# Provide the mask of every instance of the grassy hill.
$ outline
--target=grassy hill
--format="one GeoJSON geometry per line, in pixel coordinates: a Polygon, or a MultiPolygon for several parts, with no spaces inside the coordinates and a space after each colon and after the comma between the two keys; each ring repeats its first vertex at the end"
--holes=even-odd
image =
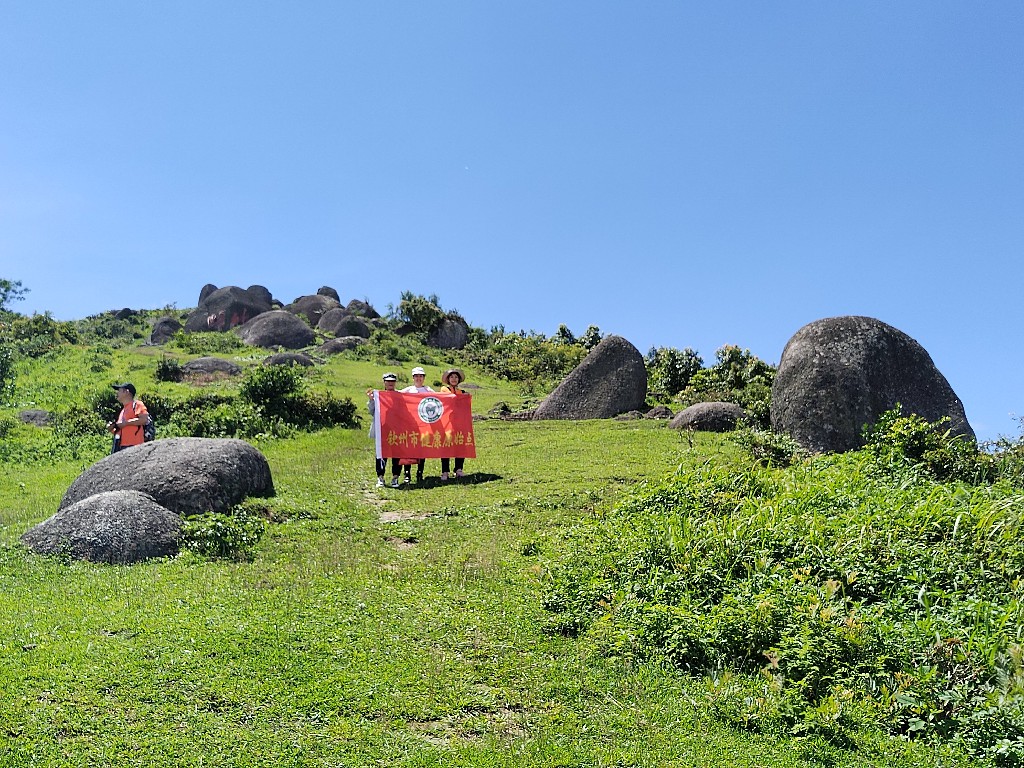
{"type": "MultiPolygon", "coordinates": [[[[173,559],[120,568],[37,557],[17,544],[22,532],[53,514],[70,481],[107,451],[107,435],[87,430],[110,383],[132,380],[144,400],[179,402],[199,394],[237,397],[240,380],[158,381],[158,368],[211,350],[149,347],[114,338],[58,344],[43,354],[18,358],[14,392],[0,412],[0,643],[0,766],[366,766],[879,766],[1019,765],[1024,758],[1020,593],[1024,587],[1020,521],[1024,498],[1012,446],[984,482],[937,481],[930,463],[877,447],[844,457],[807,458],[786,467],[764,468],[742,444],[720,435],[683,435],[653,421],[550,422],[478,421],[478,453],[462,483],[439,483],[437,462],[428,462],[428,482],[410,489],[375,489],[367,426],[273,429],[246,435],[270,461],[278,497],[245,510],[260,515],[261,540],[231,557],[205,557],[189,550],[173,559]],[[14,414],[31,406],[63,414],[51,428],[22,425],[14,414]]],[[[544,393],[488,375],[457,355],[392,343],[334,357],[304,375],[302,389],[358,404],[383,371],[425,364],[432,384],[447,363],[466,367],[478,416],[503,401],[519,408],[544,393]]],[[[242,347],[216,353],[252,370],[267,353],[242,347]]],[[[159,437],[173,436],[186,422],[163,421],[159,437]]]]}

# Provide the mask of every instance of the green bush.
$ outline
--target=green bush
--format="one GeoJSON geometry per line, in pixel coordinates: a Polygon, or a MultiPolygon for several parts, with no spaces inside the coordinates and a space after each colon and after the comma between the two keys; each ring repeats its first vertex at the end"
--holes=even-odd
{"type": "Polygon", "coordinates": [[[230,332],[187,332],[183,330],[178,330],[166,346],[175,348],[191,355],[206,355],[230,353],[243,349],[246,345],[236,333],[230,332]]]}
{"type": "Polygon", "coordinates": [[[158,363],[155,373],[155,377],[156,381],[165,382],[181,382],[183,378],[183,372],[180,363],[175,359],[164,356],[158,363]]]}
{"type": "MultiPolygon", "coordinates": [[[[816,735],[841,744],[862,725],[886,723],[895,735],[963,745],[977,756],[1008,765],[1024,764],[1024,654],[1016,632],[1024,618],[1019,586],[1024,582],[1024,520],[1020,514],[1020,491],[1006,485],[976,487],[878,471],[876,454],[869,449],[840,456],[815,457],[784,470],[706,466],[652,488],[641,488],[603,518],[580,523],[568,542],[572,555],[551,571],[543,602],[552,615],[550,630],[570,635],[590,631],[610,653],[639,659],[660,658],[692,675],[715,681],[732,674],[748,689],[770,679],[773,697],[717,703],[723,718],[766,733],[779,728],[791,735],[816,735]]],[[[935,448],[916,423],[897,431],[905,451],[927,457],[935,448]]]]}
{"type": "Polygon", "coordinates": [[[38,358],[63,345],[78,343],[79,336],[74,324],[53,319],[51,312],[29,316],[25,316],[8,313],[0,317],[0,342],[14,350],[17,354],[31,358],[38,358]]]}
{"type": "Polygon", "coordinates": [[[703,368],[703,360],[693,349],[687,348],[681,351],[671,347],[651,347],[645,359],[648,376],[648,388],[651,395],[660,399],[669,399],[685,389],[694,375],[703,368]]]}
{"type": "Polygon", "coordinates": [[[236,509],[236,514],[231,515],[211,512],[186,518],[182,530],[181,541],[183,548],[205,557],[222,559],[243,560],[251,559],[255,546],[263,536],[265,525],[263,519],[236,509]]]}
{"type": "Polygon", "coordinates": [[[0,404],[9,402],[14,392],[16,380],[16,374],[14,362],[14,356],[11,350],[8,346],[0,344],[0,404]]]}
{"type": "Polygon", "coordinates": [[[992,482],[998,474],[998,464],[992,456],[979,452],[973,440],[952,434],[946,427],[949,421],[948,417],[932,424],[916,414],[902,415],[902,407],[898,403],[895,408],[883,413],[875,424],[864,431],[866,447],[874,459],[877,468],[893,473],[919,468],[931,478],[940,481],[957,481],[975,484],[992,482]]]}
{"type": "Polygon", "coordinates": [[[240,388],[241,396],[253,404],[272,412],[276,402],[288,396],[301,391],[303,384],[303,368],[296,366],[257,366],[247,370],[240,388]]]}
{"type": "Polygon", "coordinates": [[[753,420],[763,428],[767,428],[770,420],[771,387],[775,377],[775,369],[746,350],[733,345],[726,345],[716,350],[716,365],[699,370],[692,374],[685,388],[677,397],[678,402],[685,407],[698,403],[715,401],[736,403],[745,409],[753,420]]]}

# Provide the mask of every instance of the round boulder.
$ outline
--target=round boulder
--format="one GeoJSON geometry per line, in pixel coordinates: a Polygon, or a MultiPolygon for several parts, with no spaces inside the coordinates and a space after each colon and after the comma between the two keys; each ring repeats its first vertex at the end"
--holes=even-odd
{"type": "Polygon", "coordinates": [[[287,352],[272,354],[263,361],[263,366],[272,366],[276,365],[310,367],[314,366],[314,361],[310,356],[303,353],[287,352]]]}
{"type": "Polygon", "coordinates": [[[321,286],[317,291],[317,295],[330,297],[340,305],[340,297],[337,291],[333,287],[327,286],[321,286]]]}
{"type": "Polygon", "coordinates": [[[711,432],[726,432],[734,430],[748,418],[747,411],[737,404],[728,402],[706,402],[695,404],[686,408],[676,415],[669,423],[669,428],[711,432]]]}
{"type": "Polygon", "coordinates": [[[224,512],[249,496],[266,497],[275,495],[268,461],[259,450],[241,440],[186,437],[163,439],[131,447],[110,455],[88,468],[71,484],[60,504],[60,511],[97,493],[118,490],[133,490],[147,494],[163,507],[182,516],[200,514],[207,511],[224,512]]]}
{"type": "Polygon", "coordinates": [[[610,335],[597,344],[580,363],[536,409],[533,419],[563,419],[574,420],[612,418],[619,414],[644,408],[647,391],[647,372],[642,354],[629,342],[620,336],[610,335]]]}
{"type": "Polygon", "coordinates": [[[241,373],[241,367],[234,362],[213,356],[205,356],[190,361],[181,366],[181,371],[184,376],[193,376],[203,374],[223,374],[234,376],[241,373]]]}
{"type": "Polygon", "coordinates": [[[350,336],[358,336],[367,340],[371,335],[372,329],[368,321],[363,317],[351,314],[345,309],[338,308],[330,310],[321,317],[317,327],[321,332],[331,334],[337,337],[350,336]]]}
{"type": "Polygon", "coordinates": [[[843,316],[815,321],[799,329],[784,348],[772,389],[771,406],[771,425],[777,431],[787,433],[804,448],[816,452],[843,452],[859,448],[863,443],[863,427],[875,423],[880,415],[900,403],[903,413],[916,414],[932,423],[946,417],[952,434],[975,440],[975,434],[967,420],[962,403],[921,345],[905,333],[874,318],[855,316],[843,316]]]}
{"type": "Polygon", "coordinates": [[[182,518],[160,505],[150,496],[135,490],[114,490],[95,494],[62,508],[54,515],[22,535],[21,541],[36,553],[48,555],[68,555],[76,559],[108,564],[130,564],[148,559],[175,555],[178,551],[178,542],[182,527],[182,518]]]}
{"type": "Polygon", "coordinates": [[[304,316],[310,326],[316,327],[324,314],[331,310],[340,309],[340,302],[329,295],[301,296],[283,309],[297,315],[304,316]]]}
{"type": "Polygon", "coordinates": [[[664,405],[659,405],[653,407],[644,414],[644,418],[648,419],[663,420],[671,420],[674,415],[671,409],[664,405]]]}
{"type": "Polygon", "coordinates": [[[228,286],[210,292],[186,320],[185,327],[186,332],[225,331],[244,324],[261,314],[271,309],[271,305],[257,285],[250,289],[245,289],[235,286],[228,286]]]}
{"type": "Polygon", "coordinates": [[[324,355],[333,355],[342,352],[354,349],[367,343],[366,339],[358,336],[343,336],[333,339],[329,339],[317,348],[318,353],[324,355]]]}
{"type": "Polygon", "coordinates": [[[469,341],[468,324],[461,318],[445,317],[440,323],[429,335],[427,342],[429,346],[441,349],[463,349],[469,341]]]}
{"type": "Polygon", "coordinates": [[[379,319],[381,316],[368,302],[356,299],[352,299],[345,308],[348,313],[369,319],[379,319]]]}
{"type": "Polygon", "coordinates": [[[313,330],[297,316],[285,310],[274,310],[263,313],[239,328],[239,335],[247,344],[266,348],[281,347],[287,349],[301,349],[311,344],[315,338],[313,330]]]}
{"type": "Polygon", "coordinates": [[[51,412],[41,409],[28,409],[18,412],[18,418],[22,423],[29,424],[39,427],[49,426],[52,420],[52,416],[51,412]]]}
{"type": "Polygon", "coordinates": [[[156,345],[163,344],[171,340],[176,333],[182,329],[182,323],[175,318],[168,316],[163,316],[156,321],[153,326],[150,337],[150,343],[156,345]]]}

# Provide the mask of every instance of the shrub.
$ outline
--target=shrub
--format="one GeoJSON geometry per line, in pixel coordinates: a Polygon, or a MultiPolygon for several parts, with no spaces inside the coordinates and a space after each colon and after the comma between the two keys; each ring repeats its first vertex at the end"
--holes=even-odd
{"type": "Polygon", "coordinates": [[[748,427],[734,431],[731,435],[731,439],[750,453],[755,460],[763,466],[787,467],[799,459],[806,457],[808,453],[794,440],[789,436],[772,430],[755,427],[748,427]]]}
{"type": "MultiPolygon", "coordinates": [[[[550,630],[569,634],[591,631],[609,653],[638,658],[658,657],[689,673],[715,682],[734,675],[743,691],[769,679],[773,696],[724,700],[709,683],[709,697],[723,719],[760,731],[783,729],[791,735],[815,735],[842,745],[861,724],[886,723],[895,735],[961,744],[976,755],[1009,765],[1024,764],[1024,657],[1017,634],[1024,609],[1018,598],[1024,578],[1024,521],[1019,514],[1020,492],[1007,485],[973,487],[877,471],[875,453],[867,449],[839,456],[815,457],[783,471],[704,466],[652,488],[641,488],[603,518],[579,523],[568,543],[569,556],[551,572],[543,603],[553,615],[550,630]]],[[[914,424],[898,432],[908,452],[928,456],[933,437],[914,424]]]]}
{"type": "Polygon", "coordinates": [[[303,382],[303,370],[297,366],[258,366],[247,370],[240,388],[241,396],[253,404],[263,408],[273,409],[275,402],[287,396],[301,391],[303,382]]]}
{"type": "Polygon", "coordinates": [[[57,321],[48,313],[29,316],[16,315],[9,313],[0,318],[0,342],[14,349],[18,354],[31,358],[38,358],[62,345],[79,341],[78,333],[73,323],[57,321]]]}
{"type": "Polygon", "coordinates": [[[958,481],[974,484],[990,482],[996,478],[998,467],[992,456],[979,452],[973,440],[952,434],[946,427],[949,421],[948,416],[932,424],[916,414],[901,415],[902,409],[898,403],[895,408],[883,413],[874,426],[864,429],[866,448],[874,459],[877,468],[891,472],[898,472],[916,467],[924,471],[930,478],[940,481],[958,481]]]}
{"type": "Polygon", "coordinates": [[[236,510],[236,514],[231,515],[211,512],[189,517],[184,521],[181,540],[183,548],[205,557],[240,560],[251,559],[254,548],[262,537],[265,527],[263,520],[242,510],[236,510]]]}
{"type": "Polygon", "coordinates": [[[691,347],[681,351],[670,347],[652,347],[648,352],[645,361],[647,369],[649,390],[652,395],[661,399],[668,399],[682,391],[688,384],[692,376],[702,368],[703,360],[691,347]]]}
{"type": "Polygon", "coordinates": [[[238,335],[232,332],[187,332],[179,329],[174,335],[167,345],[181,350],[189,355],[208,355],[222,353],[230,353],[245,348],[245,344],[238,335]]]}
{"type": "Polygon", "coordinates": [[[709,368],[701,369],[693,373],[685,387],[676,399],[685,407],[700,402],[716,401],[736,403],[745,409],[754,421],[764,428],[768,427],[770,416],[771,389],[776,369],[745,350],[733,345],[726,345],[716,350],[716,364],[709,368]]]}
{"type": "Polygon", "coordinates": [[[165,382],[181,382],[183,378],[183,374],[182,367],[176,359],[164,356],[158,363],[156,369],[155,376],[156,381],[165,382]]]}
{"type": "Polygon", "coordinates": [[[0,344],[0,403],[7,403],[13,395],[16,381],[16,374],[14,362],[14,356],[10,348],[6,345],[0,344]]]}

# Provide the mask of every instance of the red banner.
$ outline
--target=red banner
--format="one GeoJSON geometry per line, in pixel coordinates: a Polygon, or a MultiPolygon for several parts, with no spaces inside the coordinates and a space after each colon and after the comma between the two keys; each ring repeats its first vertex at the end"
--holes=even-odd
{"type": "Polygon", "coordinates": [[[375,417],[376,451],[378,458],[476,458],[470,395],[432,392],[414,393],[381,390],[374,393],[376,400],[375,417]]]}

